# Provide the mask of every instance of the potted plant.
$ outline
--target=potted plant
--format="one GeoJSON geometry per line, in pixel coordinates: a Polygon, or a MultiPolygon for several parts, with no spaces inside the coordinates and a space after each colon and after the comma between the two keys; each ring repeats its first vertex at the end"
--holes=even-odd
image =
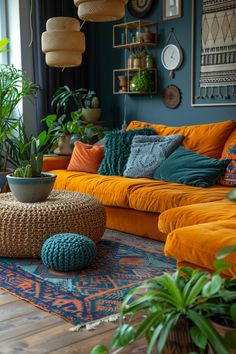
{"type": "MultiPolygon", "coordinates": [[[[35,94],[37,90],[37,86],[30,81],[22,70],[17,69],[12,65],[7,65],[1,64],[0,67],[0,134],[0,175],[3,176],[2,183],[5,183],[6,179],[6,174],[10,172],[7,168],[8,157],[10,152],[9,139],[13,137],[17,133],[16,131],[20,117],[16,112],[16,108],[18,104],[23,98],[31,96],[35,94]]],[[[6,44],[6,38],[4,42],[6,44]]]]}
{"type": "Polygon", "coordinates": [[[53,151],[57,154],[67,155],[71,155],[73,148],[73,143],[78,140],[79,140],[85,143],[94,143],[99,140],[103,138],[104,134],[104,129],[100,127],[96,127],[94,124],[90,123],[84,124],[81,122],[82,116],[82,112],[80,111],[70,112],[71,120],[68,121],[66,115],[64,114],[58,118],[56,114],[49,115],[42,120],[46,123],[48,130],[41,133],[47,135],[47,141],[51,141],[51,145],[49,151],[53,151]]]}
{"type": "Polygon", "coordinates": [[[139,71],[141,72],[137,72],[133,77],[130,82],[130,91],[133,92],[138,92],[136,93],[142,92],[146,93],[149,92],[153,92],[154,90],[154,83],[153,78],[151,72],[147,71],[139,71]]]}
{"type": "Polygon", "coordinates": [[[136,69],[145,68],[146,64],[145,66],[146,62],[145,64],[146,50],[144,49],[137,49],[134,51],[133,62],[133,68],[136,69]]]}
{"type": "MultiPolygon", "coordinates": [[[[72,153],[71,137],[73,141],[78,140],[87,143],[93,143],[100,139],[104,136],[104,129],[99,126],[95,126],[92,122],[88,123],[83,121],[84,116],[84,112],[83,110],[92,105],[95,106],[99,105],[98,99],[93,91],[88,91],[84,89],[71,90],[67,85],[62,87],[58,88],[53,96],[52,105],[56,110],[56,114],[49,115],[43,119],[46,124],[48,130],[43,133],[48,135],[51,145],[50,151],[53,151],[58,154],[69,155],[72,153]]],[[[91,110],[99,111],[101,108],[94,108],[91,110]]]]}
{"type": "Polygon", "coordinates": [[[72,90],[67,86],[64,86],[57,89],[53,97],[52,104],[56,108],[57,114],[63,110],[64,114],[69,104],[73,104],[74,108],[79,111],[82,110],[82,117],[88,122],[95,122],[100,119],[101,113],[101,108],[99,108],[99,100],[94,91],[81,88],[80,89],[72,90]]]}
{"type": "Polygon", "coordinates": [[[208,343],[216,354],[234,354],[236,346],[235,330],[236,326],[236,278],[230,279],[225,279],[220,276],[221,271],[229,265],[220,259],[229,253],[236,250],[236,246],[221,250],[217,256],[218,260],[214,263],[218,270],[212,275],[204,272],[183,267],[172,274],[164,274],[154,279],[149,280],[129,292],[120,308],[120,324],[113,337],[111,352],[106,346],[98,345],[92,350],[91,354],[98,354],[117,353],[130,344],[144,336],[147,341],[147,354],[156,353],[177,353],[181,354],[194,353],[205,353],[208,343]],[[212,321],[217,318],[223,326],[225,318],[231,325],[231,332],[224,337],[216,328],[212,321]],[[132,320],[136,314],[143,315],[137,323],[133,325],[132,320]]]}
{"type": "Polygon", "coordinates": [[[46,200],[52,189],[56,178],[56,175],[49,173],[42,173],[43,159],[43,152],[40,151],[39,141],[32,137],[30,140],[30,159],[22,162],[20,167],[19,167],[12,173],[7,175],[7,178],[10,189],[13,194],[18,201],[26,203],[31,203],[40,202],[46,200]]]}
{"type": "Polygon", "coordinates": [[[101,108],[99,107],[100,103],[99,100],[94,91],[89,90],[88,92],[83,95],[82,102],[83,106],[82,111],[82,115],[83,119],[87,122],[95,123],[96,122],[100,119],[101,115],[101,108]]]}

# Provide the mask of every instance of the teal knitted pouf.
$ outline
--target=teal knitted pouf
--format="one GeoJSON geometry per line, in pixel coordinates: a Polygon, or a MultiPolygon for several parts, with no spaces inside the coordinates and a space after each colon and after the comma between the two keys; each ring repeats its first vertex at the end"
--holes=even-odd
{"type": "Polygon", "coordinates": [[[47,239],[44,243],[42,247],[41,253],[41,257],[43,262],[46,266],[55,270],[64,272],[76,270],[84,268],[88,266],[93,260],[96,254],[96,246],[94,242],[89,238],[78,234],[68,233],[61,233],[53,236],[47,239]]]}

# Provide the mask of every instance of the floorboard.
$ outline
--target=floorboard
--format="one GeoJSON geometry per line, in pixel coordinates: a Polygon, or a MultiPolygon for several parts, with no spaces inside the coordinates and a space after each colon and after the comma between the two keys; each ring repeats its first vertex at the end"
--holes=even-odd
{"type": "MultiPolygon", "coordinates": [[[[74,332],[68,330],[73,326],[59,317],[39,309],[28,303],[0,290],[0,354],[82,354],[89,354],[92,348],[97,344],[101,343],[106,344],[110,344],[112,336],[117,325],[113,323],[105,324],[100,325],[97,329],[92,331],[74,332]]],[[[123,354],[130,354],[135,353],[144,354],[146,351],[143,341],[140,342],[121,352],[123,354]]]]}

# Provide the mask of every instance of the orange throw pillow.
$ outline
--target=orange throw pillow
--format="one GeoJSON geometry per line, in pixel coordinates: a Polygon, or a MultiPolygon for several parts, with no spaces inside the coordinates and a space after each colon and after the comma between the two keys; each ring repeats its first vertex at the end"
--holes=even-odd
{"type": "Polygon", "coordinates": [[[224,159],[226,158],[231,159],[231,161],[228,165],[226,169],[225,174],[219,179],[219,183],[226,186],[236,186],[236,138],[232,143],[232,144],[228,146],[227,150],[222,154],[222,158],[224,159]]]}
{"type": "Polygon", "coordinates": [[[74,147],[70,162],[67,168],[67,170],[74,171],[86,172],[91,173],[96,173],[103,158],[104,150],[103,146],[98,146],[81,143],[79,140],[74,143],[74,147]]]}

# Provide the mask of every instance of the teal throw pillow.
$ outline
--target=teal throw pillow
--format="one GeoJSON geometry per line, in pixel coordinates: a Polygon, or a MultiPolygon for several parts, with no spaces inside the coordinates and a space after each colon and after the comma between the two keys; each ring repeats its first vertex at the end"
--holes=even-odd
{"type": "Polygon", "coordinates": [[[98,173],[102,175],[113,175],[122,176],[125,169],[130,152],[131,144],[133,139],[135,135],[153,135],[157,132],[151,128],[144,128],[142,129],[132,130],[126,131],[121,131],[115,130],[110,133],[105,135],[104,142],[104,157],[101,163],[99,168],[98,173]]]}
{"type": "Polygon", "coordinates": [[[160,167],[156,169],[153,178],[155,179],[162,180],[190,185],[194,186],[203,187],[208,187],[216,183],[219,176],[223,174],[230,160],[219,160],[212,158],[207,157],[187,149],[182,146],[180,146],[162,163],[160,167]]]}
{"type": "Polygon", "coordinates": [[[130,156],[129,156],[125,171],[123,176],[136,178],[143,177],[147,177],[152,178],[153,174],[156,169],[180,144],[183,139],[183,135],[174,135],[162,137],[163,136],[142,136],[138,135],[133,138],[131,146],[130,156]]]}

